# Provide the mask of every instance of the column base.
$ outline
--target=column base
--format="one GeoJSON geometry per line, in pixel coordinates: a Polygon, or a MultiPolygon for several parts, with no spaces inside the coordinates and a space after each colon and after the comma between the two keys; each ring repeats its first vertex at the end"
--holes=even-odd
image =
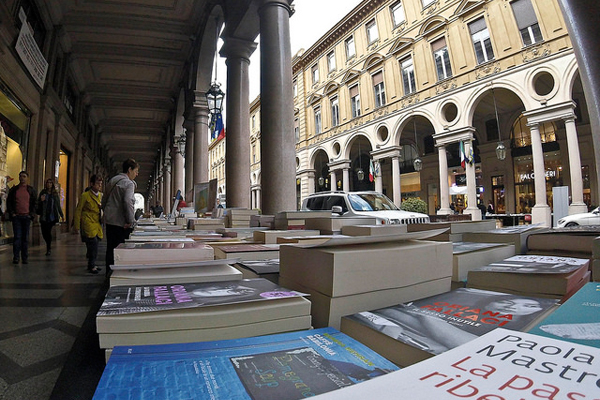
{"type": "Polygon", "coordinates": [[[570,215],[582,213],[586,213],[588,212],[588,208],[586,204],[584,203],[573,203],[569,205],[568,214],[570,215]]]}
{"type": "Polygon", "coordinates": [[[467,207],[464,211],[463,209],[463,214],[470,214],[471,216],[471,220],[474,221],[481,221],[482,219],[481,210],[478,208],[471,208],[467,207]]]}
{"type": "Polygon", "coordinates": [[[449,208],[442,208],[438,210],[436,214],[439,215],[450,215],[455,213],[449,208]]]}
{"type": "Polygon", "coordinates": [[[547,205],[535,205],[533,208],[531,213],[532,217],[532,224],[539,224],[544,227],[551,227],[551,208],[547,205]]]}

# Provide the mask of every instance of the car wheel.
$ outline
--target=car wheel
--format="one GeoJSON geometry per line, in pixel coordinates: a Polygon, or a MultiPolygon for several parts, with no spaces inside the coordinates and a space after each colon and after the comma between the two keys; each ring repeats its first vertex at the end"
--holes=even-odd
{"type": "Polygon", "coordinates": [[[575,222],[570,222],[566,224],[565,227],[571,227],[578,226],[580,225],[575,222]]]}

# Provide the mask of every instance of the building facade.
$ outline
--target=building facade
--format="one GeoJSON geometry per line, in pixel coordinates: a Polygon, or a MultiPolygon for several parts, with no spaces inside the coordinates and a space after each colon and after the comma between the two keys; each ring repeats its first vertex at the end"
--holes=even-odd
{"type": "Polygon", "coordinates": [[[419,197],[427,202],[430,213],[452,213],[451,206],[478,219],[482,217],[476,202],[492,203],[496,212],[532,214],[533,222],[550,226],[554,187],[569,187],[569,213],[583,212],[598,204],[593,147],[587,106],[571,42],[557,0],[372,0],[364,1],[306,51],[299,52],[293,59],[294,128],[296,140],[297,196],[299,200],[312,193],[324,190],[379,190],[399,204],[407,197],[419,197]]]}

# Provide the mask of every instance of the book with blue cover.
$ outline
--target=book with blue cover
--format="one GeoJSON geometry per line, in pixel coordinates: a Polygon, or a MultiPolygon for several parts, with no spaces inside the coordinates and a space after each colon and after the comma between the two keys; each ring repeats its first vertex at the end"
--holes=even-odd
{"type": "Polygon", "coordinates": [[[251,338],[182,344],[147,346],[129,346],[115,347],[96,390],[93,400],[149,398],[176,400],[182,399],[271,400],[299,399],[338,389],[378,377],[398,369],[395,365],[365,346],[333,328],[317,329],[251,338]]]}
{"type": "Polygon", "coordinates": [[[600,282],[590,282],[585,285],[571,297],[554,312],[529,331],[534,334],[573,342],[600,348],[600,282]]]}

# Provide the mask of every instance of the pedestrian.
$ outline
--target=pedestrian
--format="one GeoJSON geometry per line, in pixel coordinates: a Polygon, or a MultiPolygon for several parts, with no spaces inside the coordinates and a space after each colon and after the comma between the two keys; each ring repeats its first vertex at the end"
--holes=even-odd
{"type": "Polygon", "coordinates": [[[102,200],[102,208],[104,211],[104,218],[106,226],[107,243],[106,258],[106,275],[110,277],[111,271],[110,266],[114,264],[114,250],[120,243],[124,243],[129,236],[133,229],[135,211],[134,206],[135,202],[134,195],[137,185],[134,179],[138,176],[139,167],[138,163],[132,159],[126,159],[122,165],[122,172],[109,180],[106,186],[105,195],[102,200]]]}
{"type": "Polygon", "coordinates": [[[157,203],[155,207],[154,208],[153,215],[157,218],[161,216],[163,214],[164,210],[160,203],[157,203]]]}
{"type": "Polygon", "coordinates": [[[40,223],[42,236],[46,244],[46,256],[51,255],[52,227],[62,219],[64,220],[64,215],[60,203],[59,196],[52,179],[47,179],[44,188],[39,195],[37,205],[37,214],[40,215],[40,223]]]}
{"type": "Polygon", "coordinates": [[[487,213],[490,214],[494,214],[494,208],[492,200],[489,200],[487,208],[487,213]]]}
{"type": "Polygon", "coordinates": [[[7,202],[7,212],[12,222],[14,238],[13,245],[13,264],[18,264],[21,258],[23,264],[28,264],[28,245],[30,225],[33,220],[35,220],[37,194],[34,188],[28,184],[29,174],[25,171],[19,172],[19,184],[12,187],[8,193],[7,202]]]}
{"type": "Polygon", "coordinates": [[[90,186],[89,190],[84,191],[75,210],[74,223],[75,232],[80,233],[82,241],[86,244],[87,271],[92,274],[98,274],[102,269],[96,266],[96,262],[98,251],[98,243],[103,237],[103,232],[101,222],[101,211],[102,191],[101,193],[103,179],[95,174],[90,177],[90,186]]]}

